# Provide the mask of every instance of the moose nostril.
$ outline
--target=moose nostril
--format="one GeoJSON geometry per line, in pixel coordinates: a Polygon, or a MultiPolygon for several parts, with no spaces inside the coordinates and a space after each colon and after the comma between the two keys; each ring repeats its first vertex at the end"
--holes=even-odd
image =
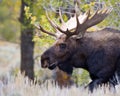
{"type": "Polygon", "coordinates": [[[47,68],[48,66],[48,62],[46,61],[44,61],[41,66],[43,68],[47,68]]]}
{"type": "Polygon", "coordinates": [[[41,62],[41,66],[42,68],[46,68],[50,66],[49,65],[50,62],[48,57],[43,59],[42,57],[41,62]]]}
{"type": "Polygon", "coordinates": [[[43,64],[42,67],[43,68],[47,68],[49,66],[47,64],[43,64]]]}

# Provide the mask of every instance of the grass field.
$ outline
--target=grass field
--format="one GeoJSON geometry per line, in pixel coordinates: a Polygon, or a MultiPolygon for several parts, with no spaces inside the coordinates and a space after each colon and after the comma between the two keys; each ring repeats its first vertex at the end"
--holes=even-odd
{"type": "Polygon", "coordinates": [[[0,96],[120,96],[120,85],[118,86],[116,86],[116,91],[110,91],[108,87],[103,87],[99,88],[92,93],[92,94],[86,90],[82,87],[71,86],[70,88],[62,88],[62,89],[60,88],[56,85],[50,81],[48,81],[43,84],[39,85],[40,84],[35,84],[31,83],[28,79],[23,77],[22,75],[18,74],[19,75],[15,78],[11,77],[9,77],[7,82],[0,81],[0,96]]]}

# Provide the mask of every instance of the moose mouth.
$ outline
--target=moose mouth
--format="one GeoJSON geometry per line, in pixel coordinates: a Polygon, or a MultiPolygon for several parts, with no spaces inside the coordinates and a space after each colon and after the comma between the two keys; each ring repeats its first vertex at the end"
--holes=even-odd
{"type": "Polygon", "coordinates": [[[41,61],[42,66],[40,67],[45,68],[49,68],[51,70],[55,69],[58,64],[58,62],[57,61],[53,63],[52,63],[48,60],[43,60],[45,61],[41,61]]]}
{"type": "Polygon", "coordinates": [[[55,62],[51,64],[47,67],[50,69],[51,70],[55,69],[58,64],[58,62],[55,62]]]}

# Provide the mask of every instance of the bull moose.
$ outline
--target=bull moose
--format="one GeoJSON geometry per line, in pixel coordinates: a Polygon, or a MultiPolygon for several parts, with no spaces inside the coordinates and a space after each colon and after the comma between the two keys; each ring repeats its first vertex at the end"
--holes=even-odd
{"type": "Polygon", "coordinates": [[[117,73],[118,81],[120,77],[120,31],[115,29],[110,28],[106,28],[99,30],[95,32],[88,32],[87,29],[101,22],[110,14],[111,10],[112,9],[100,9],[102,10],[98,10],[92,15],[90,11],[90,10],[83,14],[84,15],[79,15],[75,14],[73,18],[72,16],[67,22],[65,22],[60,13],[60,17],[62,22],[61,26],[59,26],[49,18],[48,14],[47,13],[47,18],[52,27],[58,32],[56,34],[47,31],[40,25],[36,27],[43,32],[53,36],[56,38],[56,41],[53,46],[52,46],[44,52],[41,56],[41,64],[42,68],[48,68],[52,70],[56,68],[57,67],[62,70],[66,72],[68,74],[72,74],[73,70],[73,68],[82,68],[88,71],[92,80],[89,84],[88,87],[91,91],[98,86],[105,83],[108,83],[115,86],[117,83],[117,79],[115,79],[117,73]]]}

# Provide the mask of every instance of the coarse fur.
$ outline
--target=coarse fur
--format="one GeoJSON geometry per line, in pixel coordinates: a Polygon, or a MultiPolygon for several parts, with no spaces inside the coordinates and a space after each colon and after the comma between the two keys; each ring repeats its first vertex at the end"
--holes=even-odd
{"type": "Polygon", "coordinates": [[[76,68],[82,68],[88,71],[92,80],[89,84],[88,87],[91,91],[99,85],[110,82],[109,83],[114,86],[114,85],[118,84],[117,83],[114,79],[116,73],[118,76],[118,80],[120,77],[120,31],[110,28],[106,28],[95,32],[85,32],[85,33],[84,37],[80,38],[76,39],[78,38],[71,37],[66,40],[65,37],[65,35],[61,35],[52,47],[51,47],[42,54],[41,59],[41,63],[43,68],[48,68],[52,70],[53,69],[57,66],[62,70],[68,73],[68,74],[72,74],[74,66],[76,68]]]}

